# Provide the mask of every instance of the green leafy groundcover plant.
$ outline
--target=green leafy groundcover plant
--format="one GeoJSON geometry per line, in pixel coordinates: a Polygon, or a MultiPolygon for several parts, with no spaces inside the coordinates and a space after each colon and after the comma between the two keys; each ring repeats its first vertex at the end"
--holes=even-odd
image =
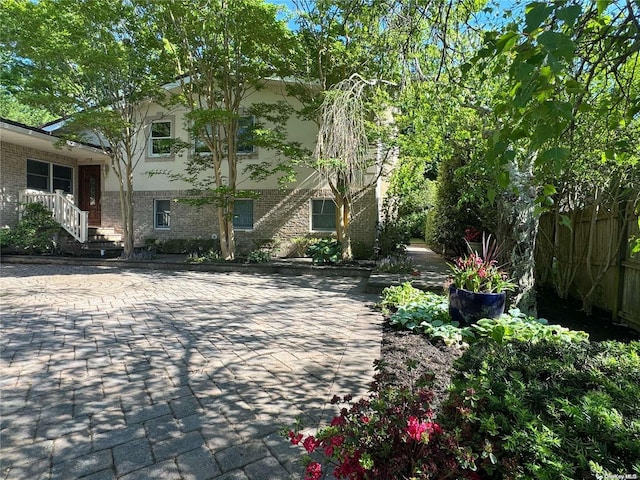
{"type": "Polygon", "coordinates": [[[313,264],[333,264],[338,263],[341,259],[341,245],[337,240],[329,238],[323,238],[311,244],[307,249],[306,254],[312,257],[313,264]]]}
{"type": "Polygon", "coordinates": [[[443,295],[420,291],[407,282],[399,286],[387,287],[383,292],[383,297],[379,305],[382,310],[388,317],[389,324],[395,327],[421,333],[432,339],[438,339],[449,345],[464,343],[473,343],[483,338],[488,338],[498,343],[506,343],[513,340],[537,342],[544,339],[573,342],[588,341],[588,334],[581,331],[574,331],[559,325],[550,325],[546,319],[529,317],[517,309],[511,309],[509,313],[495,319],[482,319],[469,327],[460,327],[458,323],[451,320],[448,310],[448,298],[443,295]]]}
{"type": "Polygon", "coordinates": [[[471,448],[478,460],[479,473],[482,478],[511,479],[565,479],[618,478],[622,475],[640,475],[640,346],[640,342],[625,344],[617,342],[556,342],[542,340],[536,343],[515,341],[505,344],[483,341],[470,348],[456,366],[458,372],[450,398],[443,406],[443,414],[438,419],[444,429],[460,431],[459,443],[471,448]]]}

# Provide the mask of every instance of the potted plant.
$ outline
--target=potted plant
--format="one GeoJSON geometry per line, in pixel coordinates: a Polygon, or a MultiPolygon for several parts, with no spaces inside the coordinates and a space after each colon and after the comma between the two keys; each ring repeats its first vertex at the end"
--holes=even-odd
{"type": "Polygon", "coordinates": [[[449,310],[452,320],[468,325],[482,318],[498,318],[504,311],[506,300],[506,292],[514,289],[515,285],[504,271],[497,264],[497,249],[495,240],[491,243],[491,236],[485,239],[483,234],[482,251],[482,256],[476,252],[460,257],[451,266],[453,283],[449,286],[449,310]]]}

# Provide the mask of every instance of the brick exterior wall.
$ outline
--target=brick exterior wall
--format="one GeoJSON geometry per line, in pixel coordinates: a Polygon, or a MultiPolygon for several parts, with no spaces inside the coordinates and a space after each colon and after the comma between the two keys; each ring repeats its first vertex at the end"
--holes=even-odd
{"type": "MultiPolygon", "coordinates": [[[[254,200],[254,229],[250,231],[236,230],[237,247],[240,252],[246,252],[256,248],[256,242],[274,239],[278,247],[278,254],[285,255],[292,251],[293,238],[327,236],[331,233],[310,232],[310,199],[315,198],[331,198],[331,193],[327,190],[274,190],[258,190],[260,196],[254,200]]],[[[171,202],[171,225],[169,229],[155,229],[153,216],[154,208],[154,199],[173,199],[185,196],[187,192],[175,191],[146,191],[134,193],[134,223],[136,244],[142,245],[147,238],[164,240],[169,239],[198,238],[208,239],[213,234],[219,232],[217,217],[213,206],[197,207],[175,202],[171,202]]],[[[371,189],[354,203],[351,229],[353,241],[372,248],[375,240],[377,214],[376,210],[375,191],[371,189]]],[[[102,199],[102,226],[115,226],[117,230],[120,223],[120,213],[118,192],[104,192],[102,199]]]]}
{"type": "Polygon", "coordinates": [[[18,220],[18,193],[25,189],[27,179],[26,168],[27,158],[67,166],[74,167],[74,193],[77,189],[77,175],[76,160],[60,154],[50,153],[35,149],[5,142],[0,142],[0,227],[7,225],[14,226],[18,220]]]}

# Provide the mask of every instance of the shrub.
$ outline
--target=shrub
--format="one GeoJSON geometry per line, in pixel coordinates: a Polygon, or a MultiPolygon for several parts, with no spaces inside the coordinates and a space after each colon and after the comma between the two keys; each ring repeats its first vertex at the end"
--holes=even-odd
{"type": "MultiPolygon", "coordinates": [[[[425,375],[409,388],[397,389],[380,386],[384,383],[379,376],[373,384],[371,397],[354,402],[349,395],[341,399],[334,395],[332,403],[346,403],[340,414],[332,419],[330,425],[319,430],[317,434],[304,437],[299,431],[299,425],[285,433],[294,445],[302,445],[308,454],[316,454],[326,459],[334,465],[332,472],[335,478],[362,479],[424,479],[475,478],[467,466],[473,466],[473,460],[469,452],[458,445],[455,434],[445,431],[435,422],[431,404],[434,398],[433,391],[428,388],[432,380],[432,375],[425,375]]],[[[306,467],[306,479],[318,479],[323,476],[322,465],[307,455],[305,459],[306,467]]]]}
{"type": "Polygon", "coordinates": [[[39,203],[29,203],[24,206],[22,217],[15,227],[8,230],[4,230],[0,237],[1,247],[11,246],[26,253],[35,254],[50,253],[56,249],[56,237],[62,227],[54,220],[50,211],[43,205],[39,203]]]}
{"type": "Polygon", "coordinates": [[[145,246],[154,247],[157,253],[168,254],[187,254],[202,253],[210,251],[219,250],[219,240],[194,238],[192,239],[168,239],[164,240],[146,239],[145,242],[145,246]]]}
{"type": "Polygon", "coordinates": [[[406,245],[410,240],[410,234],[401,223],[391,220],[386,220],[382,225],[378,233],[378,256],[383,258],[388,256],[405,253],[406,245]]]}
{"type": "Polygon", "coordinates": [[[333,264],[338,263],[341,259],[341,245],[337,240],[329,238],[323,238],[308,246],[306,254],[311,257],[314,264],[327,264],[325,263],[333,264]]]}
{"type": "Polygon", "coordinates": [[[640,364],[640,342],[625,344],[614,342],[593,343],[585,342],[570,343],[542,340],[536,343],[513,341],[506,344],[484,341],[470,348],[459,361],[452,394],[443,407],[445,414],[440,419],[444,427],[462,432],[461,442],[472,449],[478,459],[479,474],[484,478],[543,479],[576,479],[591,478],[595,475],[606,478],[628,474],[640,474],[640,364]]]}
{"type": "Polygon", "coordinates": [[[224,263],[225,261],[220,252],[216,250],[210,250],[206,252],[197,252],[191,253],[187,256],[186,263],[200,264],[203,263],[224,263]]]}
{"type": "Polygon", "coordinates": [[[247,258],[247,263],[266,263],[271,262],[272,256],[270,251],[258,249],[259,250],[253,250],[248,253],[247,258]]]}

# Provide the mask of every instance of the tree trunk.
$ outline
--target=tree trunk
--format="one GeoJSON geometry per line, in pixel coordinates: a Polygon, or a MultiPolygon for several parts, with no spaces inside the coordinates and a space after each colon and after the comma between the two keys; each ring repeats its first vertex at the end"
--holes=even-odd
{"type": "Polygon", "coordinates": [[[235,256],[235,243],[232,219],[230,220],[228,217],[226,208],[219,205],[216,209],[218,218],[220,237],[220,246],[222,257],[226,260],[233,260],[235,256]]]}
{"type": "Polygon", "coordinates": [[[537,316],[537,310],[535,286],[535,258],[534,254],[539,225],[539,214],[535,212],[536,192],[534,185],[533,168],[536,154],[532,153],[520,163],[514,160],[509,166],[512,191],[502,196],[500,209],[506,228],[502,231],[510,231],[510,241],[512,248],[510,257],[511,273],[517,284],[517,290],[512,301],[513,305],[528,315],[537,316]]]}
{"type": "Polygon", "coordinates": [[[350,229],[350,218],[351,212],[350,199],[347,197],[334,191],[335,196],[334,200],[336,205],[336,234],[337,240],[341,247],[341,257],[342,261],[349,261],[353,258],[351,246],[350,229]]]}

